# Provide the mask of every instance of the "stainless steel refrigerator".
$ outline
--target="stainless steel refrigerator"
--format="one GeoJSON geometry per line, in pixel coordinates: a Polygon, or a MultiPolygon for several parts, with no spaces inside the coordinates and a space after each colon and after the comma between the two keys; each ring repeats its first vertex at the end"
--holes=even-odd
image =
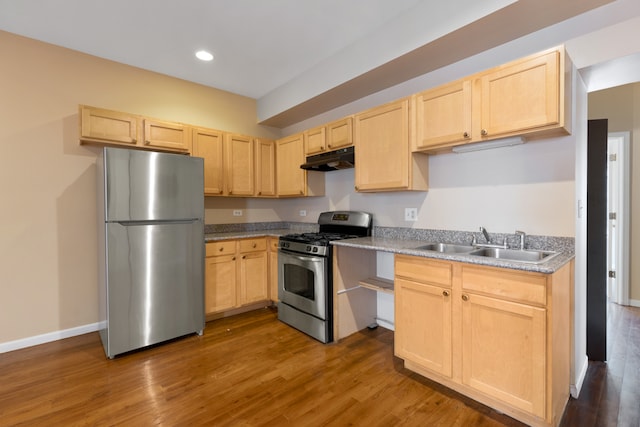
{"type": "Polygon", "coordinates": [[[100,316],[103,326],[100,333],[107,357],[112,358],[119,354],[193,333],[202,334],[204,327],[204,216],[203,159],[183,155],[104,147],[97,162],[98,176],[98,194],[100,266],[100,316]]]}

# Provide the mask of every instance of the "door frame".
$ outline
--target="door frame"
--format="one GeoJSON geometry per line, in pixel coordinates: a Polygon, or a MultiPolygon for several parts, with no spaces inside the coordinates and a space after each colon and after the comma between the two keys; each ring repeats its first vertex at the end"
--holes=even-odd
{"type": "MultiPolygon", "coordinates": [[[[608,133],[608,152],[609,156],[615,152],[618,166],[614,173],[608,173],[608,179],[617,181],[618,194],[616,206],[607,206],[617,214],[615,228],[615,248],[617,255],[615,263],[611,263],[609,249],[607,256],[607,265],[617,273],[615,279],[607,279],[617,281],[616,291],[612,301],[621,305],[629,305],[629,259],[630,243],[629,239],[630,225],[630,132],[614,132],[608,133]]],[[[608,249],[612,245],[610,233],[608,233],[608,249]]],[[[609,158],[609,166],[613,160],[609,158]]],[[[607,230],[611,230],[610,223],[607,230]]],[[[608,188],[612,188],[609,183],[608,188]]]]}

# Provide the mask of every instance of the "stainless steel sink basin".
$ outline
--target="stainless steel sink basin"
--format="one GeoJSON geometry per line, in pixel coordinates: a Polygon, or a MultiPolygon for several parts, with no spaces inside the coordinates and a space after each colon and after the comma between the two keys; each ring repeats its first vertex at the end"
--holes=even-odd
{"type": "Polygon", "coordinates": [[[536,264],[546,262],[559,254],[558,252],[537,250],[523,250],[494,248],[482,248],[470,252],[469,255],[473,255],[494,258],[509,261],[513,261],[530,263],[534,263],[536,264]]]}
{"type": "Polygon", "coordinates": [[[468,253],[476,249],[472,246],[461,245],[442,243],[430,243],[425,245],[414,248],[418,250],[422,250],[433,251],[443,253],[468,253]]]}

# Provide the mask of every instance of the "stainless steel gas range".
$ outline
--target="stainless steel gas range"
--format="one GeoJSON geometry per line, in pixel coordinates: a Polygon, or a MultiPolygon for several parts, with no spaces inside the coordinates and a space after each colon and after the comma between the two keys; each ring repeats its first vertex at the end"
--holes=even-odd
{"type": "Polygon", "coordinates": [[[333,342],[333,297],[332,252],[331,241],[372,235],[372,215],[364,212],[344,211],[322,212],[318,218],[319,232],[314,233],[291,234],[280,237],[278,256],[278,319],[324,343],[333,342]]]}

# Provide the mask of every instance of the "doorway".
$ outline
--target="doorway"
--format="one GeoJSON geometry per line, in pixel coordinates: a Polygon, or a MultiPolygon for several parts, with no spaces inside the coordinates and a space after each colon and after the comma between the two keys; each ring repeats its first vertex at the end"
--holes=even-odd
{"type": "Polygon", "coordinates": [[[629,305],[629,277],[630,195],[630,132],[616,132],[608,134],[608,171],[607,175],[608,183],[607,193],[608,213],[609,211],[607,230],[607,262],[608,272],[607,295],[610,302],[622,305],[629,305]]]}

